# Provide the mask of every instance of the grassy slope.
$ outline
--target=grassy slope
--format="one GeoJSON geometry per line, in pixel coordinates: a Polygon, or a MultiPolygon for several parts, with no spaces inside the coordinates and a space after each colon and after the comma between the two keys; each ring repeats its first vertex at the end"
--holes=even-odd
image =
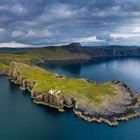
{"type": "Polygon", "coordinates": [[[42,58],[48,60],[57,60],[61,59],[59,60],[63,59],[61,60],[66,59],[72,59],[76,58],[74,59],[83,58],[87,58],[87,56],[83,55],[85,54],[74,52],[76,53],[71,53],[71,52],[62,48],[53,49],[45,48],[42,48],[38,49],[34,49],[27,52],[26,51],[26,56],[27,54],[29,55],[36,56],[40,58],[42,58]]]}
{"type": "Polygon", "coordinates": [[[9,61],[5,60],[0,60],[0,68],[9,68],[10,66],[10,65],[9,61]]]}
{"type": "Polygon", "coordinates": [[[82,53],[77,53],[79,52],[72,53],[69,51],[65,49],[61,48],[49,49],[51,48],[36,48],[38,49],[33,48],[35,49],[25,50],[9,51],[1,51],[0,55],[0,59],[4,59],[2,58],[9,60],[13,59],[18,60],[25,60],[23,59],[28,60],[41,59],[50,60],[63,60],[80,59],[88,59],[88,56],[87,56],[82,53]]]}
{"type": "Polygon", "coordinates": [[[24,54],[13,54],[9,52],[10,53],[0,53],[0,60],[8,60],[6,61],[11,60],[27,60],[30,59],[28,60],[32,59],[30,60],[35,59],[37,58],[37,56],[24,54]]]}
{"type": "Polygon", "coordinates": [[[9,68],[9,64],[3,63],[0,62],[0,69],[9,68]]]}
{"type": "Polygon", "coordinates": [[[17,63],[17,67],[20,73],[20,76],[25,78],[32,82],[35,81],[37,83],[33,90],[35,91],[39,91],[44,92],[48,91],[51,89],[61,90],[60,96],[61,95],[70,95],[74,97],[77,101],[84,101],[88,102],[92,104],[97,104],[108,101],[114,99],[113,96],[114,98],[117,94],[116,95],[117,90],[116,90],[115,86],[109,83],[101,84],[93,83],[89,83],[85,81],[80,79],[68,78],[57,78],[55,73],[52,73],[44,70],[38,67],[34,66],[30,66],[25,64],[17,63]]]}
{"type": "Polygon", "coordinates": [[[8,74],[10,65],[6,62],[2,61],[4,62],[0,62],[0,75],[7,75],[8,74]]]}

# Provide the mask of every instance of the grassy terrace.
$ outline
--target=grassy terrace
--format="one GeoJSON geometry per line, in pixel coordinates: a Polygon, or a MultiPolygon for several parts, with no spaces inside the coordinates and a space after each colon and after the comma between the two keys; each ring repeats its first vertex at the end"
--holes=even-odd
{"type": "Polygon", "coordinates": [[[2,61],[3,60],[7,61],[20,60],[30,60],[37,59],[37,56],[25,54],[24,55],[18,54],[2,53],[0,53],[0,60],[2,61]]]}
{"type": "Polygon", "coordinates": [[[4,64],[0,63],[0,69],[3,68],[9,68],[9,65],[8,64],[4,64]]]}
{"type": "Polygon", "coordinates": [[[0,61],[0,69],[3,69],[11,67],[10,66],[9,62],[8,62],[4,60],[2,61],[0,61]]]}
{"type": "Polygon", "coordinates": [[[59,78],[58,79],[57,74],[46,71],[40,68],[35,66],[31,66],[21,63],[17,63],[17,67],[21,77],[23,77],[32,82],[34,81],[37,83],[35,87],[34,86],[33,91],[47,92],[48,91],[51,89],[59,90],[62,92],[58,95],[70,95],[74,97],[77,101],[81,101],[90,103],[91,104],[99,104],[105,102],[112,101],[118,94],[116,93],[117,91],[116,87],[110,83],[99,84],[95,83],[89,83],[81,79],[69,78],[59,78]]]}

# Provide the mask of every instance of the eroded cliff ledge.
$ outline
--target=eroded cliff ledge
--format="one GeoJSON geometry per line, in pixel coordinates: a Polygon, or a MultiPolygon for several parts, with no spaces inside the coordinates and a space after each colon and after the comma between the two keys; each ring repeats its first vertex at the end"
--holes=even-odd
{"type": "Polygon", "coordinates": [[[56,108],[60,111],[64,111],[64,107],[68,107],[73,109],[74,113],[84,119],[91,122],[91,121],[102,122],[109,124],[110,126],[114,126],[118,125],[118,120],[128,120],[131,118],[138,117],[139,113],[135,112],[135,108],[139,108],[140,101],[138,96],[136,92],[132,90],[132,89],[122,82],[118,81],[110,81],[103,84],[99,84],[95,82],[89,81],[82,79],[67,78],[62,75],[57,74],[46,71],[38,67],[34,66],[30,66],[25,64],[12,62],[10,67],[9,76],[11,81],[19,85],[23,90],[27,89],[31,92],[31,96],[33,99],[34,103],[39,104],[47,105],[51,107],[56,108]]]}
{"type": "Polygon", "coordinates": [[[9,73],[9,66],[5,64],[1,64],[0,62],[0,75],[8,75],[9,73]]]}

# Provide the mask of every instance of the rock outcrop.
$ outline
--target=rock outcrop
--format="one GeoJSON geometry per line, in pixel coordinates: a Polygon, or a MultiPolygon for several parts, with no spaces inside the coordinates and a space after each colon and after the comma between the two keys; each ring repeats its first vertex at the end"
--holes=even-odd
{"type": "Polygon", "coordinates": [[[139,115],[139,113],[135,112],[134,109],[138,107],[140,102],[139,103],[139,98],[137,94],[132,89],[122,82],[120,81],[109,81],[111,82],[116,85],[117,85],[119,90],[120,90],[121,94],[120,96],[116,97],[117,98],[109,103],[105,104],[104,104],[100,106],[92,106],[87,103],[76,103],[74,110],[75,113],[79,116],[88,121],[91,121],[104,122],[112,126],[113,125],[118,125],[118,120],[128,120],[131,118],[140,116],[139,115]]]}
{"type": "Polygon", "coordinates": [[[9,73],[9,68],[0,68],[0,75],[8,75],[9,73]]]}

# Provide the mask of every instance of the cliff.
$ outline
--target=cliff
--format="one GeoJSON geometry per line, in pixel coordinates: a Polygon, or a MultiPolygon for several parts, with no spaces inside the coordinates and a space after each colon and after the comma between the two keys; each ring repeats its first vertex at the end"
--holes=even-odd
{"type": "Polygon", "coordinates": [[[9,73],[9,66],[5,64],[1,64],[0,62],[0,75],[8,75],[9,73]]]}
{"type": "MultiPolygon", "coordinates": [[[[89,46],[91,47],[85,46],[81,46],[81,44],[79,43],[73,43],[71,44],[57,47],[53,47],[56,49],[57,48],[62,48],[69,51],[69,52],[74,53],[81,53],[89,57],[90,59],[102,57],[113,57],[130,56],[140,56],[140,47],[134,46],[114,46],[116,45],[112,46],[89,46]]],[[[51,49],[51,47],[48,48],[51,49]]]]}
{"type": "Polygon", "coordinates": [[[133,47],[125,46],[127,47],[121,46],[103,46],[105,47],[101,46],[103,47],[86,47],[84,48],[89,56],[92,58],[99,57],[117,57],[132,56],[140,56],[140,48],[138,47],[133,47]]]}
{"type": "Polygon", "coordinates": [[[119,81],[110,81],[103,84],[99,84],[95,82],[90,82],[86,80],[81,79],[67,78],[61,75],[56,74],[48,72],[42,69],[35,66],[30,66],[26,64],[18,63],[13,62],[11,65],[9,73],[9,77],[11,78],[11,81],[19,85],[22,90],[26,89],[30,91],[34,103],[39,104],[47,105],[51,107],[56,108],[63,113],[65,107],[72,108],[75,114],[79,116],[87,121],[92,121],[103,122],[109,124],[110,126],[114,126],[118,125],[118,120],[128,120],[131,118],[138,117],[139,113],[135,112],[135,108],[138,108],[140,102],[137,93],[125,84],[119,81]]]}

